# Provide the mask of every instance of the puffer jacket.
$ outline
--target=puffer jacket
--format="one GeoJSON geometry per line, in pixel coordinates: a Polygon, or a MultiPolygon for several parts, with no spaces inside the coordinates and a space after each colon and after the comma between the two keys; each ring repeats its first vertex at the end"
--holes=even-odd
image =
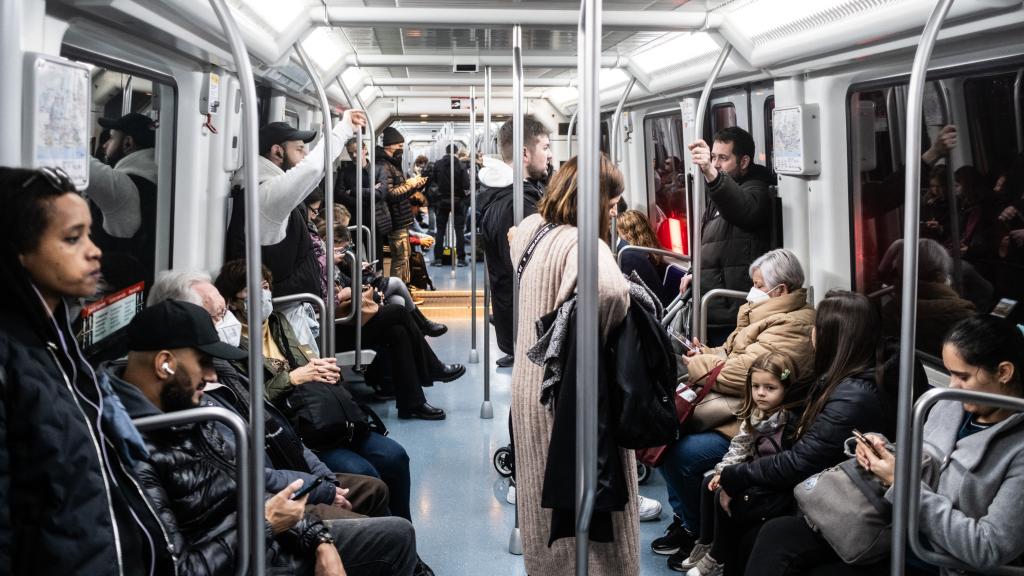
{"type": "Polygon", "coordinates": [[[725,365],[718,377],[714,390],[720,393],[742,398],[749,369],[756,357],[768,352],[781,352],[790,357],[796,369],[795,381],[798,385],[813,380],[814,352],[811,343],[811,333],[814,325],[815,313],[812,305],[807,302],[807,290],[801,288],[790,293],[763,301],[755,305],[746,303],[741,306],[737,315],[736,328],[729,336],[723,346],[709,349],[707,353],[692,357],[688,365],[691,379],[699,378],[724,359],[725,365]]]}
{"type": "MultiPolygon", "coordinates": [[[[234,574],[238,545],[236,465],[233,456],[227,453],[224,440],[210,423],[180,426],[148,433],[145,438],[151,457],[137,465],[138,475],[163,520],[178,551],[177,573],[197,576],[234,574]]],[[[307,515],[295,527],[275,536],[269,524],[264,523],[268,574],[312,574],[312,558],[321,534],[326,528],[316,516],[307,515]]],[[[133,418],[162,414],[136,387],[122,380],[117,371],[107,371],[116,392],[133,418]]]]}
{"type": "MultiPolygon", "coordinates": [[[[940,401],[933,407],[924,427],[924,449],[940,467],[937,487],[933,489],[922,482],[921,491],[920,523],[922,534],[935,550],[947,552],[981,574],[1010,563],[1020,565],[1024,551],[1024,464],[1024,414],[1019,413],[987,429],[958,440],[958,433],[966,416],[963,405],[956,401],[940,401]]],[[[895,490],[889,490],[885,497],[893,500],[895,490]]],[[[962,573],[943,569],[943,575],[962,573]]]]}
{"type": "MultiPolygon", "coordinates": [[[[721,288],[746,291],[753,285],[749,275],[749,265],[758,257],[770,249],[772,218],[772,198],[768,187],[772,183],[770,170],[754,163],[739,181],[720,171],[718,178],[707,186],[708,205],[702,225],[702,265],[701,288],[702,295],[713,289],[721,288]]],[[[740,304],[731,298],[712,302],[708,308],[708,327],[713,328],[732,327],[740,304]]]]}
{"type": "MultiPolygon", "coordinates": [[[[945,336],[956,323],[976,314],[975,305],[964,299],[950,286],[941,282],[931,282],[919,281],[918,289],[916,328],[917,336],[916,345],[918,349],[934,356],[940,356],[945,336]]],[[[883,328],[886,335],[898,337],[901,328],[900,298],[894,298],[883,309],[883,328]]]]}
{"type": "MultiPolygon", "coordinates": [[[[785,493],[810,476],[837,464],[848,458],[844,452],[844,442],[853,435],[851,430],[874,431],[883,429],[887,420],[885,413],[885,403],[876,385],[874,372],[867,371],[847,377],[838,383],[819,414],[795,441],[790,449],[771,456],[762,457],[749,462],[726,467],[721,473],[720,484],[729,495],[738,495],[755,486],[785,493]]],[[[808,398],[819,398],[825,384],[821,379],[808,398]]]]}
{"type": "Polygon", "coordinates": [[[452,170],[453,157],[449,154],[436,161],[433,171],[433,179],[437,184],[438,191],[437,198],[437,208],[443,211],[451,209],[452,190],[454,189],[455,208],[460,210],[469,187],[470,179],[467,169],[458,159],[454,159],[454,170],[452,170]],[[451,174],[454,173],[454,187],[452,183],[451,174]]]}
{"type": "Polygon", "coordinates": [[[60,575],[71,574],[116,575],[126,571],[154,568],[154,574],[174,574],[173,551],[152,505],[147,500],[125,457],[118,449],[118,433],[105,418],[100,429],[98,407],[112,407],[76,346],[65,303],[61,303],[51,317],[18,264],[0,262],[0,345],[0,574],[29,575],[60,575]],[[119,534],[122,547],[134,539],[138,549],[119,552],[119,534]]]}
{"type": "Polygon", "coordinates": [[[380,189],[386,196],[392,224],[392,231],[398,231],[409,228],[414,220],[411,210],[410,197],[414,190],[399,191],[403,185],[406,179],[399,159],[388,156],[382,147],[377,147],[375,159],[375,181],[380,189]]]}

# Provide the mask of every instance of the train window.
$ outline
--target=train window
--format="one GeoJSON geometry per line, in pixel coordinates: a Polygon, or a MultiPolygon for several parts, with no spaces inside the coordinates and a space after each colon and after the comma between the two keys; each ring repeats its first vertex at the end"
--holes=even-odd
{"type": "Polygon", "coordinates": [[[736,107],[732,102],[725,103],[714,105],[711,112],[712,130],[712,135],[725,128],[737,125],[736,107]]]}
{"type": "Polygon", "coordinates": [[[649,180],[651,184],[648,193],[649,219],[659,241],[664,248],[684,254],[688,253],[687,237],[688,201],[687,178],[683,161],[685,155],[682,120],[678,113],[649,117],[644,119],[644,132],[647,139],[647,163],[651,170],[649,180]]]}
{"type": "Polygon", "coordinates": [[[773,149],[773,111],[775,107],[775,97],[771,96],[766,99],[764,104],[765,144],[765,154],[763,164],[774,174],[773,149]]]}
{"type": "MultiPolygon", "coordinates": [[[[919,352],[939,357],[942,338],[954,322],[979,312],[989,312],[1002,297],[1020,301],[1024,291],[1024,216],[1018,209],[1024,210],[1024,167],[1013,140],[1012,73],[969,78],[963,81],[967,127],[970,131],[971,150],[959,150],[963,161],[949,174],[949,156],[937,142],[945,112],[937,119],[938,109],[924,116],[921,181],[917,343],[919,352]],[[1002,188],[992,186],[998,174],[991,170],[995,161],[1011,167],[1002,188]]],[[[853,141],[849,147],[853,278],[856,290],[873,296],[883,313],[885,335],[898,338],[902,270],[904,190],[905,173],[897,151],[894,156],[887,110],[894,110],[891,96],[900,94],[900,87],[854,91],[849,95],[848,116],[853,141]],[[862,138],[874,138],[874,145],[863,145],[862,138]]]]}

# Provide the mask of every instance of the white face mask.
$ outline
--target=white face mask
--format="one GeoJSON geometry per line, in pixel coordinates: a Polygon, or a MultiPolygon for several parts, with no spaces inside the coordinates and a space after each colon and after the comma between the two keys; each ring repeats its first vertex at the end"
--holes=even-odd
{"type": "MultiPolygon", "coordinates": [[[[261,316],[263,320],[267,319],[273,311],[272,295],[270,291],[264,288],[261,293],[261,316]]],[[[247,316],[249,303],[248,299],[244,301],[244,312],[247,316]]]]}
{"type": "Polygon", "coordinates": [[[218,333],[219,339],[223,342],[236,347],[239,346],[242,330],[242,325],[231,311],[227,311],[221,321],[215,325],[218,333]]]}
{"type": "Polygon", "coordinates": [[[756,287],[751,288],[746,297],[747,302],[754,305],[767,300],[770,299],[770,293],[779,287],[777,286],[766,292],[756,287]]]}

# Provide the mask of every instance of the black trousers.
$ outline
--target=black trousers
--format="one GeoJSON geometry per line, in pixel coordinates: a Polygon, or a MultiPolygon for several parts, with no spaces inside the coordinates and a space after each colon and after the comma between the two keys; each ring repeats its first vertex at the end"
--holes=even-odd
{"type": "MultiPolygon", "coordinates": [[[[434,376],[444,371],[444,366],[432,350],[406,308],[401,304],[382,305],[377,313],[362,327],[362,343],[364,347],[374,349],[378,354],[368,370],[379,376],[389,368],[396,398],[396,404],[399,409],[415,409],[426,402],[422,387],[432,385],[434,376]]],[[[355,345],[355,331],[353,326],[338,326],[336,330],[336,346],[338,350],[352,350],[355,345]]]]}
{"type": "Polygon", "coordinates": [[[493,317],[493,323],[497,344],[502,353],[509,355],[514,354],[514,339],[513,290],[511,285],[499,285],[491,282],[491,305],[493,317]]]}
{"type": "Polygon", "coordinates": [[[820,575],[848,575],[852,576],[888,573],[888,562],[884,561],[871,565],[851,566],[842,562],[827,542],[817,533],[812,530],[802,516],[793,515],[771,519],[760,528],[746,565],[745,576],[820,575]]]}
{"type": "MultiPolygon", "coordinates": [[[[465,243],[465,234],[466,212],[461,203],[457,202],[454,209],[454,228],[456,252],[458,260],[466,260],[465,243]]],[[[434,256],[435,260],[441,258],[443,252],[448,229],[448,225],[451,214],[449,206],[443,204],[438,207],[437,218],[437,235],[436,242],[434,246],[434,256]]]]}

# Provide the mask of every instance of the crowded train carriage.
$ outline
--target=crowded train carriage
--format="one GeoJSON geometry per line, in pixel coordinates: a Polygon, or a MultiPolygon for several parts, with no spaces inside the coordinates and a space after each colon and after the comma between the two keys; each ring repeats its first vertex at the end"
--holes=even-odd
{"type": "Polygon", "coordinates": [[[573,575],[1017,574],[1024,568],[1024,25],[1020,0],[584,0],[572,2],[297,0],[1,0],[0,152],[0,575],[573,575]]]}

